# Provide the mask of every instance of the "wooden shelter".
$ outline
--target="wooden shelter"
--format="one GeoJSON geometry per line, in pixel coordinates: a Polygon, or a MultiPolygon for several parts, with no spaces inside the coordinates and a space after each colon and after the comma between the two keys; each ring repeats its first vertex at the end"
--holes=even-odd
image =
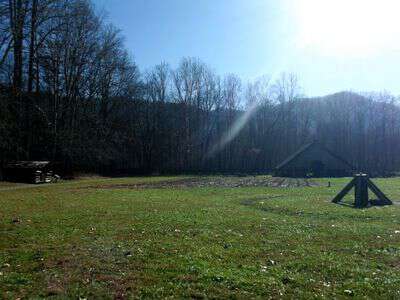
{"type": "Polygon", "coordinates": [[[346,161],[319,143],[315,141],[303,146],[297,151],[288,157],[275,168],[274,173],[275,176],[286,177],[343,177],[352,175],[354,168],[346,161]]]}
{"type": "Polygon", "coordinates": [[[3,176],[4,180],[16,182],[37,183],[42,183],[51,182],[54,177],[54,165],[49,161],[13,161],[4,164],[3,169],[3,176]]]}

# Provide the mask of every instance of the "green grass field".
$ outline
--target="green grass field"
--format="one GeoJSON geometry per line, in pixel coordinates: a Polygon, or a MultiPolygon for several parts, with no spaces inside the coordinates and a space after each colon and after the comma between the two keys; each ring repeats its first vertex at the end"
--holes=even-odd
{"type": "MultiPolygon", "coordinates": [[[[183,178],[151,177],[153,178],[87,179],[40,186],[0,183],[0,297],[5,299],[50,297],[59,298],[238,298],[347,298],[400,299],[400,205],[362,209],[330,204],[330,200],[350,179],[331,179],[332,187],[327,187],[327,179],[318,180],[320,187],[244,187],[230,188],[214,186],[168,188],[164,186],[134,187],[129,185],[179,179],[183,178]]],[[[393,201],[400,200],[400,178],[374,180],[393,201]]]]}

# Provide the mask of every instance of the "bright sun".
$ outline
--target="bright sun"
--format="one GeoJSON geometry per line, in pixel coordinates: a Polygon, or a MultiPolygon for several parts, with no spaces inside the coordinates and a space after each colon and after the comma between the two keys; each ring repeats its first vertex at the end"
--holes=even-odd
{"type": "Polygon", "coordinates": [[[320,53],[324,55],[343,56],[366,56],[378,54],[387,51],[400,50],[400,0],[292,0],[290,3],[296,17],[297,45],[302,48],[320,53]]]}

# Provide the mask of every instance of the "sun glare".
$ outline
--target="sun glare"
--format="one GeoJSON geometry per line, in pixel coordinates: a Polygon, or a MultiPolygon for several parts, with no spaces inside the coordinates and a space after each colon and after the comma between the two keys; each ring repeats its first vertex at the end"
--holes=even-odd
{"type": "Polygon", "coordinates": [[[296,18],[297,41],[296,42],[298,47],[320,53],[324,55],[343,56],[366,56],[378,54],[384,51],[389,51],[400,50],[400,23],[399,19],[400,5],[400,0],[295,0],[290,2],[294,11],[296,18]]]}

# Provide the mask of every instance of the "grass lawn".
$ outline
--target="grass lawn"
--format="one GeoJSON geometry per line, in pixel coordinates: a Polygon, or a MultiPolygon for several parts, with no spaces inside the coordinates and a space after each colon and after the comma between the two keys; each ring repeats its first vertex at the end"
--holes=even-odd
{"type": "MultiPolygon", "coordinates": [[[[400,206],[396,204],[391,206],[360,209],[332,204],[328,202],[350,179],[331,179],[331,187],[327,187],[327,179],[318,180],[320,186],[304,187],[227,187],[209,186],[173,187],[157,186],[156,181],[179,180],[183,178],[152,177],[152,178],[87,179],[40,186],[0,185],[0,297],[5,299],[50,297],[61,298],[262,298],[361,298],[400,299],[400,206]],[[140,185],[152,182],[149,187],[140,185]]],[[[400,178],[374,180],[393,201],[400,200],[400,178]]]]}

